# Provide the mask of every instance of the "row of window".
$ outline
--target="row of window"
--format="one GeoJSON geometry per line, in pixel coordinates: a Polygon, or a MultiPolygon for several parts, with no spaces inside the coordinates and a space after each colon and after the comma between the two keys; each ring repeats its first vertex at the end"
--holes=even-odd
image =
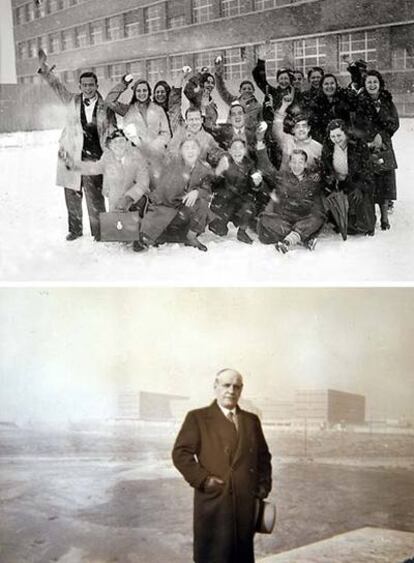
{"type": "MultiPolygon", "coordinates": [[[[293,41],[273,42],[266,57],[267,73],[270,78],[275,78],[278,69],[284,66],[293,66],[305,73],[313,66],[326,66],[327,46],[325,37],[302,38],[293,41]]],[[[94,45],[102,42],[102,31],[90,24],[48,35],[50,36],[31,40],[26,43],[18,43],[18,58],[35,58],[39,48],[46,48],[50,53],[87,46],[91,40],[94,45]]],[[[198,68],[204,66],[212,67],[216,56],[220,54],[224,56],[225,68],[225,74],[227,78],[243,78],[248,72],[247,62],[250,55],[253,65],[257,57],[257,46],[253,51],[249,48],[241,46],[223,50],[209,51],[195,55],[195,61],[191,61],[191,55],[180,55],[170,57],[170,74],[173,78],[184,64],[193,64],[198,68]]],[[[348,59],[364,58],[372,67],[376,61],[376,31],[362,31],[351,33],[341,34],[336,37],[338,58],[337,63],[337,71],[345,72],[348,59]]],[[[107,27],[111,34],[116,36],[116,29],[112,27],[107,27]]],[[[413,57],[404,57],[405,64],[409,64],[413,57]]],[[[396,64],[402,60],[400,55],[394,59],[396,64]]],[[[165,59],[156,59],[162,61],[165,59]]]]}
{"type": "MultiPolygon", "coordinates": [[[[217,17],[214,6],[214,0],[167,0],[147,7],[143,9],[150,12],[149,21],[159,18],[155,15],[166,8],[167,16],[167,28],[179,27],[191,23],[202,23],[213,19],[217,17]],[[187,2],[191,2],[190,10],[192,19],[191,22],[187,22],[186,13],[186,8],[187,2]]],[[[16,8],[14,12],[15,24],[20,25],[59,11],[82,3],[89,0],[43,0],[37,5],[32,1],[16,8]]],[[[238,15],[247,12],[244,0],[219,0],[219,17],[229,17],[238,15]]],[[[277,7],[289,5],[304,0],[253,0],[252,11],[261,11],[277,7]]],[[[127,13],[139,12],[139,10],[133,10],[127,13]]],[[[156,21],[155,26],[160,25],[156,21]]]]}
{"type": "Polygon", "coordinates": [[[83,3],[89,0],[39,0],[37,3],[32,0],[32,1],[17,7],[14,11],[15,24],[20,25],[59,11],[83,3]]]}
{"type": "MultiPolygon", "coordinates": [[[[116,82],[126,73],[146,77],[151,84],[161,79],[174,80],[185,64],[197,69],[205,66],[213,68],[215,58],[220,54],[223,58],[225,79],[237,81],[248,77],[251,69],[257,58],[259,45],[251,47],[239,46],[226,49],[216,50],[193,54],[190,53],[148,60],[137,60],[126,62],[102,65],[92,68],[97,75],[99,80],[109,80],[116,82]]],[[[310,68],[314,66],[327,67],[327,42],[324,36],[314,38],[303,38],[298,40],[272,43],[266,57],[266,67],[268,78],[275,82],[278,69],[288,66],[303,71],[305,75],[310,68]]],[[[375,31],[370,30],[339,35],[335,37],[337,44],[337,72],[345,72],[349,59],[356,59],[361,58],[367,61],[369,66],[375,68],[377,59],[377,40],[375,31]]],[[[414,69],[414,52],[406,48],[397,48],[392,53],[393,69],[403,70],[414,69]]],[[[66,82],[78,81],[78,71],[62,71],[61,78],[66,82]]],[[[33,77],[21,77],[20,82],[31,82],[33,77]]],[[[329,64],[333,63],[330,57],[329,64]]]]}

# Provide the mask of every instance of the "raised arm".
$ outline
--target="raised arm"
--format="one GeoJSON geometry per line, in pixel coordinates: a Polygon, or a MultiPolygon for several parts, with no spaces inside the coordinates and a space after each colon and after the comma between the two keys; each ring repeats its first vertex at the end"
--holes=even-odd
{"type": "Polygon", "coordinates": [[[114,86],[107,95],[104,101],[105,105],[121,116],[124,116],[127,112],[129,108],[129,104],[126,104],[118,101],[121,94],[128,88],[129,85],[130,84],[123,79],[122,81],[114,86]]]}
{"type": "Polygon", "coordinates": [[[53,67],[50,67],[47,62],[47,56],[45,52],[40,49],[38,55],[39,64],[38,73],[42,78],[46,82],[47,82],[63,103],[67,104],[74,98],[75,94],[68,91],[65,86],[53,72],[53,67]]]}
{"type": "Polygon", "coordinates": [[[237,101],[237,96],[229,92],[227,88],[224,80],[223,73],[220,69],[219,71],[216,65],[215,77],[217,90],[219,94],[225,103],[230,106],[236,99],[237,101]]]}

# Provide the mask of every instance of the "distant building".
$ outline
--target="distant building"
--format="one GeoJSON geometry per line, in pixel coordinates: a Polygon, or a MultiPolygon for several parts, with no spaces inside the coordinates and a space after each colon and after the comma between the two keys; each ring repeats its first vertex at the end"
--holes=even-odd
{"type": "Polygon", "coordinates": [[[126,72],[145,77],[153,84],[160,78],[171,79],[188,63],[194,68],[211,65],[218,53],[224,57],[226,79],[236,89],[241,79],[248,77],[257,55],[257,46],[267,40],[271,41],[272,53],[267,62],[268,78],[275,81],[277,69],[287,65],[306,72],[316,64],[349,80],[346,70],[346,58],[364,58],[369,65],[382,71],[395,92],[406,93],[412,90],[414,79],[414,2],[410,0],[377,1],[373,0],[119,0],[12,0],[17,72],[19,83],[30,83],[35,80],[36,60],[39,47],[46,49],[64,82],[75,82],[81,69],[93,68],[102,83],[115,83],[126,72]]]}
{"type": "Polygon", "coordinates": [[[365,424],[365,415],[366,401],[364,396],[335,390],[328,389],[326,390],[297,390],[295,394],[295,418],[299,420],[306,420],[311,423],[325,423],[332,425],[340,423],[351,424],[365,424]]]}
{"type": "Polygon", "coordinates": [[[166,394],[138,391],[140,392],[125,392],[118,395],[118,406],[116,419],[125,421],[130,420],[162,421],[175,420],[181,418],[188,401],[188,397],[166,394]]]}
{"type": "Polygon", "coordinates": [[[284,422],[288,421],[291,422],[295,416],[295,406],[293,401],[281,400],[277,400],[267,397],[265,398],[258,398],[254,400],[254,403],[261,412],[261,417],[263,422],[268,423],[284,422]]]}

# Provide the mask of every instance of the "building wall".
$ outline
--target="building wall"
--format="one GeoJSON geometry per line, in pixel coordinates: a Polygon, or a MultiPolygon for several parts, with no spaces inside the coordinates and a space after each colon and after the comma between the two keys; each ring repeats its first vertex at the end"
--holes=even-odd
{"type": "Polygon", "coordinates": [[[295,417],[298,419],[305,419],[316,422],[325,422],[331,425],[343,422],[350,424],[363,424],[365,421],[365,396],[334,390],[298,390],[295,395],[295,417]]]}
{"type": "MultiPolygon", "coordinates": [[[[270,82],[274,81],[277,69],[283,66],[299,67],[305,72],[316,63],[339,75],[343,84],[350,80],[343,57],[350,45],[353,58],[364,58],[385,74],[387,84],[393,92],[401,115],[414,115],[414,2],[410,0],[395,0],[388,2],[369,0],[236,0],[196,0],[210,4],[209,22],[197,23],[192,0],[116,0],[43,0],[40,11],[36,11],[32,0],[12,0],[15,38],[17,78],[20,84],[38,84],[41,78],[36,74],[38,47],[46,47],[51,65],[56,63],[56,71],[71,91],[78,91],[77,81],[81,70],[92,70],[98,74],[101,93],[105,94],[126,72],[149,78],[151,84],[161,78],[171,81],[185,63],[195,68],[211,65],[218,54],[224,55],[226,81],[231,91],[237,92],[240,80],[251,77],[251,71],[257,59],[257,47],[268,39],[271,43],[270,54],[267,58],[267,71],[270,82]],[[225,6],[232,8],[237,15],[226,16],[225,6]],[[150,12],[158,9],[156,21],[150,12]],[[51,40],[55,47],[56,53],[51,52],[51,40]]],[[[10,99],[6,104],[0,99],[0,113],[7,116],[0,126],[1,130],[18,130],[30,128],[60,127],[59,112],[54,106],[49,113],[39,106],[40,120],[35,114],[38,108],[34,88],[25,88],[18,97],[23,97],[23,104],[10,99]]],[[[226,118],[228,109],[215,92],[221,120],[226,118]]],[[[49,94],[44,95],[49,104],[49,94]]]]}
{"type": "Polygon", "coordinates": [[[365,421],[365,398],[364,396],[332,390],[328,390],[328,406],[327,421],[331,424],[335,424],[343,421],[352,424],[363,424],[365,421]]]}

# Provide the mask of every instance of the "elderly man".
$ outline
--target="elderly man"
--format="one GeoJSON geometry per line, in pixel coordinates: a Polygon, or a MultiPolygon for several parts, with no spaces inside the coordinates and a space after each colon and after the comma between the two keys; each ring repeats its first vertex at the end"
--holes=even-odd
{"type": "Polygon", "coordinates": [[[255,507],[257,500],[267,497],[271,489],[271,458],[258,417],[254,414],[240,409],[238,403],[243,387],[242,377],[236,370],[224,369],[217,373],[214,385],[216,399],[210,406],[189,412],[176,439],[172,454],[174,464],[194,490],[194,562],[199,563],[254,563],[253,541],[255,529],[255,507]]]}

